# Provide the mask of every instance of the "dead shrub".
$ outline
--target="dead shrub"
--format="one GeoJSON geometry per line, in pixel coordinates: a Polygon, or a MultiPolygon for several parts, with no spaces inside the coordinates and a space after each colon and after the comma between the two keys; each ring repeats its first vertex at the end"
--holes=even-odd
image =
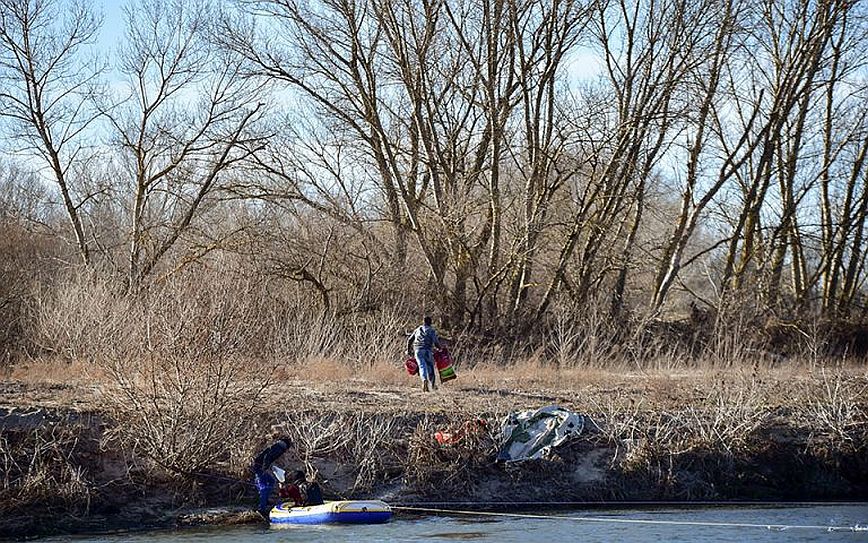
{"type": "Polygon", "coordinates": [[[45,183],[34,173],[25,171],[7,161],[7,157],[0,161],[0,370],[14,362],[21,355],[33,350],[34,300],[40,285],[55,280],[62,259],[64,243],[60,236],[50,235],[41,226],[41,203],[47,198],[45,183]]]}
{"type": "Polygon", "coordinates": [[[480,426],[473,420],[469,429],[466,421],[458,421],[439,423],[426,417],[418,421],[409,441],[404,476],[405,484],[422,495],[436,497],[471,495],[473,487],[480,479],[481,475],[492,468],[496,456],[497,442],[492,425],[487,422],[480,426]],[[455,437],[451,442],[441,443],[434,437],[437,431],[445,432],[455,437]]]}
{"type": "Polygon", "coordinates": [[[337,492],[337,486],[344,487],[349,495],[370,491],[374,486],[400,471],[400,463],[396,454],[395,442],[400,441],[399,420],[392,416],[357,413],[346,413],[327,415],[316,413],[286,413],[278,427],[292,438],[296,452],[308,472],[324,477],[349,478],[349,481],[335,481],[336,485],[330,484],[330,479],[323,480],[324,487],[337,492]],[[340,467],[337,469],[326,469],[329,463],[340,467]]]}
{"type": "Polygon", "coordinates": [[[864,378],[846,375],[841,369],[833,370],[821,368],[819,381],[805,382],[803,391],[802,416],[810,424],[813,445],[816,447],[823,443],[827,446],[850,449],[861,447],[865,445],[865,437],[868,433],[868,411],[866,411],[866,397],[868,397],[868,381],[864,378]]]}
{"type": "Polygon", "coordinates": [[[116,440],[125,448],[140,455],[172,476],[190,476],[219,462],[227,460],[231,450],[240,445],[254,416],[259,397],[267,384],[267,377],[262,381],[239,361],[221,356],[181,357],[152,354],[118,363],[106,368],[115,384],[103,393],[106,411],[116,423],[106,434],[108,441],[116,440]]]}
{"type": "Polygon", "coordinates": [[[746,449],[755,433],[771,416],[771,412],[764,402],[755,382],[745,383],[731,383],[719,382],[709,392],[700,405],[687,406],[682,413],[685,423],[688,439],[692,448],[701,448],[713,450],[723,450],[729,455],[733,455],[746,449]]]}
{"type": "Polygon", "coordinates": [[[713,381],[701,383],[701,391],[696,391],[688,404],[674,409],[672,398],[649,406],[642,402],[609,396],[594,400],[595,411],[602,413],[600,428],[603,440],[611,444],[614,449],[610,467],[622,473],[631,484],[642,484],[666,495],[671,492],[686,492],[694,497],[711,497],[711,491],[704,481],[712,472],[724,470],[724,465],[731,465],[739,458],[750,456],[757,433],[772,415],[758,382],[747,380],[726,381],[720,376],[713,381]],[[667,409],[659,409],[658,405],[668,405],[667,409]],[[692,464],[705,462],[701,467],[692,464]]]}
{"type": "Polygon", "coordinates": [[[545,358],[552,360],[561,368],[592,367],[599,367],[611,359],[618,346],[616,329],[608,311],[599,300],[593,300],[583,306],[579,307],[571,305],[557,304],[552,310],[545,328],[544,346],[546,344],[545,358]]]}
{"type": "Polygon", "coordinates": [[[61,280],[51,288],[42,290],[36,303],[36,324],[35,341],[41,351],[58,356],[65,360],[90,362],[120,350],[130,350],[144,342],[142,326],[144,309],[134,298],[123,296],[119,286],[109,281],[97,281],[86,271],[61,280]]]}
{"type": "Polygon", "coordinates": [[[17,513],[36,506],[42,508],[55,506],[69,513],[86,513],[95,492],[94,486],[78,458],[81,442],[84,438],[85,427],[65,419],[31,430],[2,430],[0,437],[0,517],[17,513]]]}
{"type": "Polygon", "coordinates": [[[95,361],[110,382],[103,395],[106,410],[116,423],[107,435],[160,469],[171,478],[190,476],[216,463],[229,461],[233,449],[241,446],[254,417],[262,394],[271,381],[271,369],[247,354],[248,348],[257,334],[255,303],[244,302],[245,298],[214,289],[195,290],[188,285],[169,285],[159,296],[152,296],[133,306],[136,311],[130,316],[131,325],[142,341],[117,343],[95,361]]]}

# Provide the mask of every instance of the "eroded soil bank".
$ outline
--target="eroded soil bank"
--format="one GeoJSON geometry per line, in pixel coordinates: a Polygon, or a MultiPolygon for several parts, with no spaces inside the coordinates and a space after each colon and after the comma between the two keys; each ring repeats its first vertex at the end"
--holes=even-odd
{"type": "Polygon", "coordinates": [[[256,501],[244,466],[275,430],[292,436],[296,445],[279,463],[290,468],[304,466],[317,472],[328,498],[377,497],[392,503],[481,502],[480,507],[527,507],[565,501],[778,501],[868,500],[868,440],[864,375],[849,376],[838,388],[839,402],[831,388],[790,378],[756,380],[732,379],[724,386],[722,377],[603,375],[546,384],[483,380],[466,375],[463,381],[450,383],[435,394],[423,394],[410,381],[386,385],[351,379],[336,383],[286,381],[271,389],[243,448],[225,451],[219,462],[195,474],[171,474],[114,443],[112,410],[101,402],[101,387],[74,382],[10,380],[0,384],[0,446],[5,461],[0,508],[0,538],[15,539],[62,533],[98,532],[209,523],[256,522],[249,510],[256,501]],[[508,412],[557,404],[588,416],[585,432],[544,460],[509,464],[495,463],[500,419],[508,412]],[[438,430],[461,436],[444,447],[433,436],[438,430]]]}

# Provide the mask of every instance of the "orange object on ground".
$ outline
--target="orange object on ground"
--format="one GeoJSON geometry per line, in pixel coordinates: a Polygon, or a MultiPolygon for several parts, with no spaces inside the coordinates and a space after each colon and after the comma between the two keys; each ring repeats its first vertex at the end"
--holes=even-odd
{"type": "Polygon", "coordinates": [[[486,431],[487,425],[486,420],[480,419],[465,421],[461,427],[454,431],[435,431],[434,437],[438,443],[442,446],[452,445],[459,442],[468,435],[486,431]]]}
{"type": "Polygon", "coordinates": [[[460,440],[461,435],[456,435],[450,432],[440,431],[434,432],[434,437],[440,445],[450,445],[460,440]]]}

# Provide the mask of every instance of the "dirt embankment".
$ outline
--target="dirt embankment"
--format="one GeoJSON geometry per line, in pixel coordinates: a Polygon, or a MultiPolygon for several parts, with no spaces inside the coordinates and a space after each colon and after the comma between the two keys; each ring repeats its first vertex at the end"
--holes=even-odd
{"type": "Polygon", "coordinates": [[[0,495],[0,538],[29,537],[61,532],[89,532],[207,522],[248,522],[255,495],[246,480],[245,463],[274,429],[292,436],[296,446],[280,461],[287,467],[302,465],[317,472],[328,497],[380,497],[392,503],[431,502],[536,503],[559,501],[868,500],[868,449],[866,376],[853,374],[833,383],[815,379],[675,376],[599,375],[572,376],[550,384],[468,375],[430,395],[413,388],[414,380],[387,386],[359,380],[324,383],[289,381],[272,387],[243,448],[226,451],[219,462],[198,473],[168,474],[111,440],[112,413],[101,405],[101,387],[74,383],[11,381],[0,383],[0,451],[5,467],[0,495]],[[553,403],[589,416],[585,432],[544,460],[510,464],[495,463],[500,419],[510,411],[532,409],[553,403]],[[464,435],[445,447],[433,437],[438,429],[464,435]],[[218,507],[232,514],[189,514],[196,508],[218,507]]]}

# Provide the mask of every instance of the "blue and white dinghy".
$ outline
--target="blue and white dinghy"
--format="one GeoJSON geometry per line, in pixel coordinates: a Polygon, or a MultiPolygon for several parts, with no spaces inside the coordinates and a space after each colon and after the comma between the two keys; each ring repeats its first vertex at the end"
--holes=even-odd
{"type": "Polygon", "coordinates": [[[389,505],[379,500],[347,500],[326,502],[322,505],[294,507],[286,503],[281,503],[272,508],[270,515],[270,522],[274,524],[318,524],[337,523],[360,524],[373,524],[386,523],[391,519],[392,511],[389,505]]]}

